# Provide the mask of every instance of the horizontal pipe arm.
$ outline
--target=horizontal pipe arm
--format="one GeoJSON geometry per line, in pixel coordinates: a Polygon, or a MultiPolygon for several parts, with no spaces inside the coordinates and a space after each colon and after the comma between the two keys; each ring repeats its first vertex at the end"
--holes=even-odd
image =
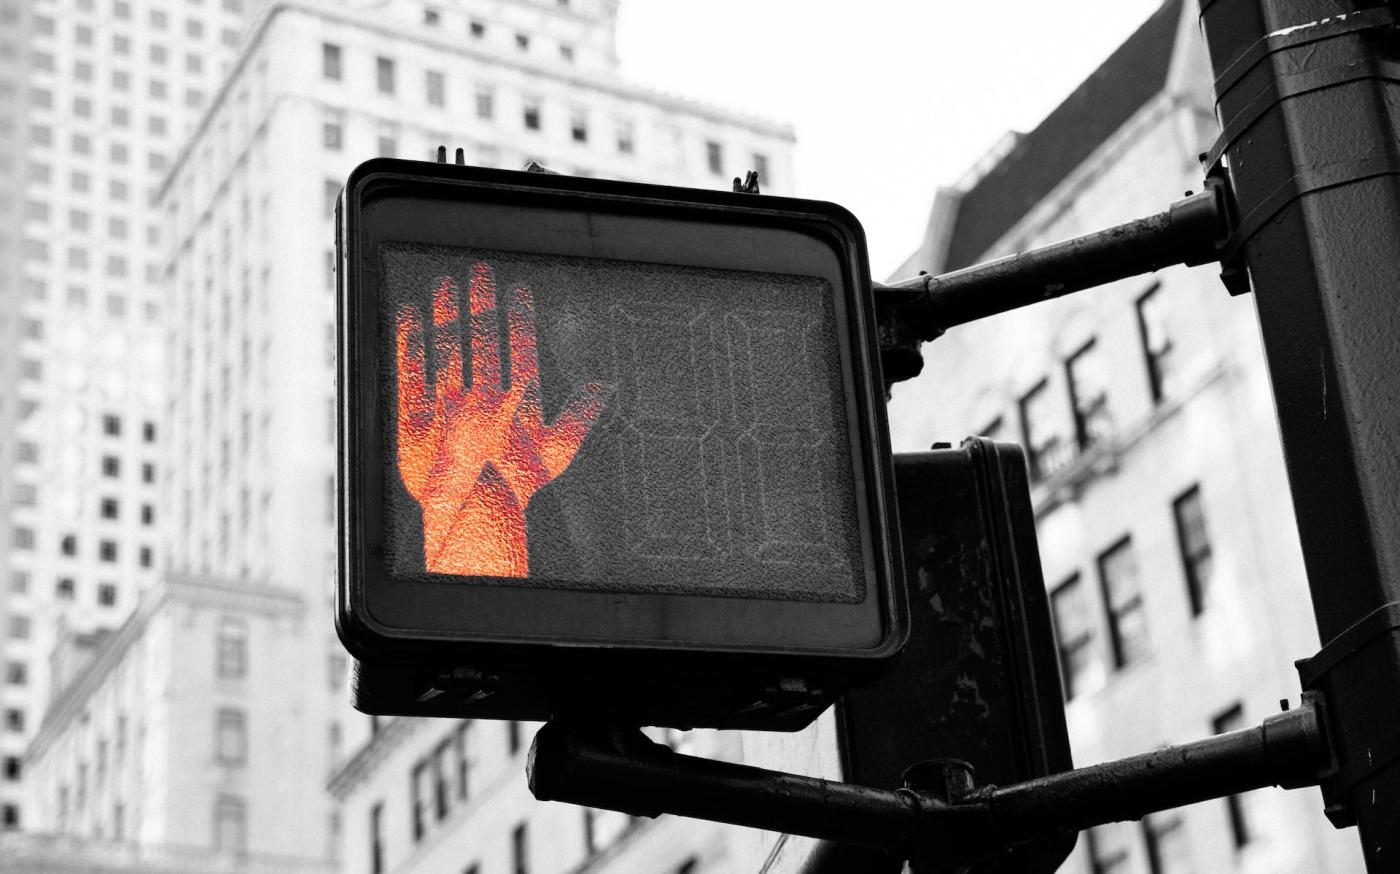
{"type": "Polygon", "coordinates": [[[1063,295],[1178,264],[1199,265],[1215,261],[1229,233],[1225,191],[1221,184],[1209,180],[1205,189],[1175,202],[1164,212],[1079,237],[936,276],[926,274],[874,287],[880,324],[881,346],[887,384],[910,378],[922,369],[917,344],[935,339],[951,327],[1063,295]]]}
{"type": "Polygon", "coordinates": [[[949,800],[927,791],[878,789],[677,754],[634,729],[620,730],[552,722],[541,728],[531,747],[528,768],[530,789],[536,797],[654,817],[667,813],[882,849],[908,857],[968,859],[985,858],[1040,837],[1126,819],[1271,785],[1293,788],[1316,784],[1330,757],[1316,703],[1306,698],[1303,707],[1268,718],[1262,725],[1103,764],[1000,787],[988,786],[949,800]]]}
{"type": "Polygon", "coordinates": [[[989,787],[974,791],[965,801],[989,805],[996,834],[1017,843],[1053,832],[1077,830],[1110,822],[1139,819],[1151,813],[1273,785],[1291,789],[1316,784],[1330,756],[1316,705],[1306,700],[1301,708],[1273,715],[1258,726],[1097,765],[1001,787],[989,787]]]}

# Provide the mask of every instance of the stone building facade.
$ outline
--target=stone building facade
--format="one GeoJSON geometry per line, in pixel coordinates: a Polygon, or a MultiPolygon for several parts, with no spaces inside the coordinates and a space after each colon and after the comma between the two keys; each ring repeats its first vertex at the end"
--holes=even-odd
{"type": "MultiPolygon", "coordinates": [[[[890,412],[895,451],[916,451],[976,433],[1022,444],[1028,453],[1041,555],[1056,631],[1075,761],[1090,764],[1256,724],[1300,692],[1292,661],[1318,649],[1253,301],[1227,294],[1213,267],[1175,267],[958,327],[924,348],[924,372],[895,389],[890,412]]],[[[1196,24],[1195,3],[1168,0],[1133,36],[1033,131],[1012,136],[961,185],[938,193],[922,245],[897,274],[949,271],[1161,211],[1203,180],[1197,157],[1216,136],[1209,66],[1196,24]]],[[[1067,872],[1338,872],[1362,870],[1354,833],[1334,831],[1322,815],[1318,790],[1266,790],[1091,830],[1082,835],[1067,872]]]]}

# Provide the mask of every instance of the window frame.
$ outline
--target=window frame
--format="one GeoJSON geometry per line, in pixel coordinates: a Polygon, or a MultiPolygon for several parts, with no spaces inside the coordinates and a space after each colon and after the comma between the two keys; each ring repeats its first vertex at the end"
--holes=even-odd
{"type": "Polygon", "coordinates": [[[1147,309],[1154,305],[1161,306],[1161,300],[1155,298],[1161,290],[1161,282],[1156,282],[1138,296],[1135,302],[1135,311],[1138,323],[1140,344],[1147,370],[1150,392],[1154,405],[1159,405],[1166,400],[1165,374],[1161,363],[1168,358],[1174,349],[1174,345],[1170,336],[1163,337],[1159,347],[1154,347],[1153,342],[1151,322],[1148,316],[1147,309]]]}
{"type": "Polygon", "coordinates": [[[1081,398],[1082,370],[1077,373],[1076,366],[1091,360],[1097,349],[1096,338],[1091,337],[1066,358],[1064,366],[1075,432],[1076,444],[1080,452],[1087,451],[1107,435],[1095,433],[1090,427],[1094,416],[1102,415],[1106,417],[1108,408],[1108,396],[1107,385],[1103,386],[1102,392],[1094,398],[1081,398]]]}
{"type": "Polygon", "coordinates": [[[1104,610],[1108,624],[1110,644],[1114,670],[1122,670],[1145,659],[1150,649],[1150,644],[1142,654],[1131,654],[1127,648],[1127,639],[1123,632],[1124,618],[1138,612],[1146,617],[1146,606],[1142,584],[1140,568],[1137,561],[1131,534],[1126,534],[1098,553],[1096,561],[1104,610]],[[1130,556],[1133,564],[1133,592],[1124,603],[1116,603],[1108,569],[1110,560],[1125,552],[1130,556]]]}
{"type": "Polygon", "coordinates": [[[1200,484],[1196,483],[1173,498],[1172,509],[1179,555],[1182,565],[1192,616],[1201,616],[1206,610],[1210,578],[1213,574],[1213,548],[1207,527],[1200,484]],[[1193,544],[1189,536],[1194,521],[1201,531],[1201,543],[1193,544]],[[1194,520],[1186,519],[1187,506],[1194,507],[1194,520]],[[1209,565],[1208,569],[1202,574],[1203,565],[1209,565]]]}
{"type": "Polygon", "coordinates": [[[1063,699],[1066,703],[1085,693],[1085,689],[1076,688],[1074,673],[1070,669],[1072,657],[1086,649],[1092,656],[1095,636],[1091,609],[1084,603],[1087,593],[1082,574],[1076,570],[1048,591],[1048,600],[1062,685],[1063,699]],[[1065,625],[1059,605],[1073,598],[1079,599],[1079,607],[1083,617],[1084,630],[1072,639],[1066,639],[1065,625]]]}

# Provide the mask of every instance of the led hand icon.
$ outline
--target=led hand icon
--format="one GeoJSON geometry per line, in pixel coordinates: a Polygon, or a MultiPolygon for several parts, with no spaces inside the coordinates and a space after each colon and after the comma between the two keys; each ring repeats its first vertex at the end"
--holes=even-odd
{"type": "Polygon", "coordinates": [[[603,385],[586,384],[549,426],[542,421],[533,297],[529,289],[515,288],[509,301],[510,387],[502,385],[494,278],[487,263],[476,263],[469,281],[471,387],[464,386],[458,285],[445,277],[434,292],[431,344],[435,375],[433,391],[429,394],[423,324],[418,308],[405,305],[397,313],[398,427],[398,469],[408,491],[422,506],[425,568],[435,573],[523,578],[529,574],[525,511],[536,492],[567,469],[605,405],[603,385]]]}

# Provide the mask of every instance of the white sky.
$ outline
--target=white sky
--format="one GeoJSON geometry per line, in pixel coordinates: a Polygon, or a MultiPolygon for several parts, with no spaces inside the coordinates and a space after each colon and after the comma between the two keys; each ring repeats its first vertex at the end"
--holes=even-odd
{"type": "Polygon", "coordinates": [[[795,195],[837,202],[855,213],[866,229],[875,279],[883,279],[917,246],[936,187],[953,182],[1008,129],[1031,129],[1158,7],[1160,0],[1003,0],[998,3],[940,0],[621,0],[618,43],[623,75],[633,82],[793,124],[798,135],[795,195]]]}

